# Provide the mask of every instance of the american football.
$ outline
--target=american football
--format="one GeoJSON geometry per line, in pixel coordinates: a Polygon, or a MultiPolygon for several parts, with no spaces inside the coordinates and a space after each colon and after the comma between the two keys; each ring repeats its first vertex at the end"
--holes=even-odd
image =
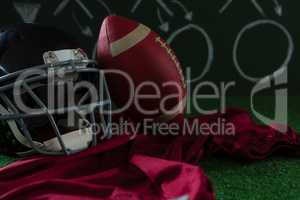
{"type": "Polygon", "coordinates": [[[182,114],[184,109],[186,92],[185,91],[184,80],[180,64],[174,52],[166,42],[157,34],[144,25],[120,16],[108,16],[103,22],[100,32],[97,49],[97,61],[107,70],[117,70],[125,73],[132,82],[134,88],[134,92],[130,86],[130,81],[121,76],[121,74],[111,73],[108,72],[108,83],[114,103],[121,107],[129,105],[125,111],[132,119],[137,120],[148,118],[158,119],[160,121],[168,121],[180,114],[182,114]],[[150,95],[154,97],[147,98],[150,95]]]}

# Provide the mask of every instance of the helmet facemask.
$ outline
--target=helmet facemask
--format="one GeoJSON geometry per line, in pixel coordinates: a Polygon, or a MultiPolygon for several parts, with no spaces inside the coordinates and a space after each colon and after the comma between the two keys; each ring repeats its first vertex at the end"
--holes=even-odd
{"type": "Polygon", "coordinates": [[[5,75],[0,78],[0,120],[5,124],[7,129],[13,137],[17,143],[21,144],[24,148],[22,153],[18,150],[17,154],[25,154],[37,152],[49,155],[69,155],[83,150],[91,146],[95,146],[100,138],[109,138],[111,135],[110,127],[111,123],[111,102],[105,79],[104,74],[93,60],[88,60],[84,52],[79,49],[67,49],[63,50],[46,52],[43,56],[45,63],[44,65],[36,66],[5,75]]]}

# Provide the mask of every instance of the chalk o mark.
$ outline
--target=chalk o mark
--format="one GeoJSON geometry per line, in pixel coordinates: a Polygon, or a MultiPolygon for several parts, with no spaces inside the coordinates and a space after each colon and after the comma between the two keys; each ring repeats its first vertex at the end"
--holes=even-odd
{"type": "Polygon", "coordinates": [[[168,39],[167,38],[167,43],[171,45],[172,42],[181,34],[186,31],[193,30],[195,30],[199,32],[204,36],[208,49],[208,56],[207,61],[203,70],[201,74],[197,77],[186,81],[191,82],[197,81],[201,79],[206,75],[210,68],[212,64],[214,57],[214,52],[213,43],[209,36],[205,30],[199,26],[194,24],[189,24],[179,29],[172,33],[168,39]]]}
{"type": "Polygon", "coordinates": [[[234,64],[239,73],[246,79],[252,82],[256,82],[262,78],[248,76],[241,68],[238,61],[237,57],[238,47],[241,39],[244,34],[248,31],[249,31],[255,27],[262,25],[266,25],[267,24],[272,25],[276,27],[282,31],[284,33],[288,40],[288,45],[287,54],[286,58],[283,63],[279,68],[280,69],[281,68],[288,67],[290,61],[293,54],[294,48],[294,43],[291,35],[287,29],[282,25],[276,21],[270,20],[264,19],[266,20],[258,20],[251,23],[245,26],[238,34],[236,39],[234,43],[233,54],[233,58],[234,64]]]}

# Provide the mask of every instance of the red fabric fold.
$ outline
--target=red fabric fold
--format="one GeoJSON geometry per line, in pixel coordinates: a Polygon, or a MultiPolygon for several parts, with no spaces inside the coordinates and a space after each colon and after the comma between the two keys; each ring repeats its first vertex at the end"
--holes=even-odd
{"type": "MultiPolygon", "coordinates": [[[[291,128],[285,133],[281,133],[270,127],[254,124],[247,112],[237,109],[230,109],[224,114],[218,114],[207,116],[190,118],[188,123],[198,122],[211,124],[222,119],[235,125],[234,135],[201,135],[155,136],[140,134],[133,141],[127,136],[118,136],[84,152],[67,157],[61,157],[37,156],[18,161],[0,170],[0,199],[126,199],[150,199],[167,200],[171,199],[208,200],[215,199],[211,183],[198,165],[199,160],[212,155],[225,155],[236,159],[251,160],[261,160],[274,153],[281,153],[285,155],[300,156],[300,137],[291,128]]],[[[178,117],[177,121],[183,130],[183,120],[178,117]]]]}

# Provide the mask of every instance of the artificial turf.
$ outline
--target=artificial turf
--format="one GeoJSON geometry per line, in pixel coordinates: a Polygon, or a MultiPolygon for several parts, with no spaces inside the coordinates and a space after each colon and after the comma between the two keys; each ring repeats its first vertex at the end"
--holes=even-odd
{"type": "MultiPolygon", "coordinates": [[[[211,158],[201,161],[200,165],[205,171],[210,178],[214,186],[214,189],[218,200],[265,200],[269,199],[276,200],[300,200],[300,158],[290,158],[275,156],[273,156],[263,161],[259,161],[252,163],[242,163],[225,158],[211,158]]],[[[290,126],[300,133],[300,105],[299,107],[300,97],[289,97],[288,106],[289,111],[288,116],[290,126]]],[[[258,111],[266,115],[273,113],[274,108],[274,97],[266,96],[258,97],[255,106],[258,111]]],[[[249,97],[231,97],[227,99],[227,105],[233,107],[239,107],[249,110],[249,97]]],[[[16,159],[0,155],[0,166],[4,166],[14,161],[16,159]]],[[[209,102],[205,101],[200,104],[211,108],[215,107],[219,104],[216,102],[209,102]]],[[[257,122],[259,121],[254,118],[257,122]]]]}
{"type": "MultiPolygon", "coordinates": [[[[213,183],[216,194],[218,200],[266,200],[270,199],[275,200],[300,200],[300,158],[288,158],[280,156],[273,156],[263,161],[259,161],[249,164],[241,163],[225,158],[210,158],[200,162],[200,164],[213,183]]],[[[300,97],[288,97],[288,117],[289,125],[299,133],[300,133],[300,105],[299,107],[300,97]]],[[[274,97],[265,96],[261,97],[258,97],[255,106],[257,111],[266,115],[273,113],[274,107],[274,97]]],[[[228,99],[227,105],[229,106],[240,107],[249,110],[249,98],[245,97],[234,97],[228,99]]],[[[259,122],[253,115],[253,119],[259,123],[259,122]]]]}

